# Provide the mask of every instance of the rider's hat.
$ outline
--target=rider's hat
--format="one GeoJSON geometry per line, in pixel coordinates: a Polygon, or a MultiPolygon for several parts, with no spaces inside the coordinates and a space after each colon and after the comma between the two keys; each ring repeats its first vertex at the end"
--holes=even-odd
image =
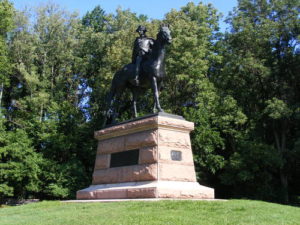
{"type": "Polygon", "coordinates": [[[147,32],[147,30],[145,26],[139,25],[137,29],[136,28],[136,32],[143,31],[143,32],[147,32]]]}

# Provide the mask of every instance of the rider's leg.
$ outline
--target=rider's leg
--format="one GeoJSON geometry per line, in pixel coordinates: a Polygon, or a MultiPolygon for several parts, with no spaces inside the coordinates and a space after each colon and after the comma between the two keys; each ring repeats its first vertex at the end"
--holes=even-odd
{"type": "Polygon", "coordinates": [[[139,79],[140,65],[142,60],[142,56],[138,55],[140,56],[137,56],[135,66],[135,76],[134,80],[136,85],[140,84],[139,83],[139,79]]]}

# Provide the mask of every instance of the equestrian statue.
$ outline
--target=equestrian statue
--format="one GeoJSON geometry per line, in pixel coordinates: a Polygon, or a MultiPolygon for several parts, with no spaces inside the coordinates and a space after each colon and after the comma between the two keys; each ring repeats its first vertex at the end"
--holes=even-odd
{"type": "Polygon", "coordinates": [[[116,72],[113,78],[108,96],[107,97],[105,116],[105,120],[103,126],[114,124],[118,113],[115,108],[115,104],[125,89],[129,89],[131,91],[133,99],[133,112],[135,119],[137,116],[137,109],[136,104],[139,93],[145,92],[147,89],[151,88],[153,93],[154,101],[154,111],[163,112],[163,110],[160,105],[159,98],[159,93],[162,86],[162,82],[165,75],[165,66],[164,62],[165,56],[165,49],[166,45],[170,44],[172,40],[171,33],[168,25],[162,25],[160,28],[156,39],[153,39],[146,36],[147,29],[143,26],[139,26],[136,31],[139,33],[140,37],[137,37],[134,44],[132,59],[132,63],[126,65],[120,70],[116,72]]]}

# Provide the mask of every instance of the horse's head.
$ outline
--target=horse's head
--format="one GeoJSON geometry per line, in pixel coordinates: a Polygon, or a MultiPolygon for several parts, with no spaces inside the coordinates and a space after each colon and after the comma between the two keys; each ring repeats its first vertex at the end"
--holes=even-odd
{"type": "Polygon", "coordinates": [[[159,33],[157,35],[157,39],[168,44],[170,44],[172,42],[172,38],[170,28],[169,30],[169,25],[162,25],[160,28],[159,33]]]}

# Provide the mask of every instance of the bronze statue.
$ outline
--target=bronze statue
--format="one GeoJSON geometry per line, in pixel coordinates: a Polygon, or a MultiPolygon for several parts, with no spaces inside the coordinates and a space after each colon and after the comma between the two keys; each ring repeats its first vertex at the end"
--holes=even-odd
{"type": "MultiPolygon", "coordinates": [[[[116,72],[113,78],[107,100],[107,105],[108,109],[106,112],[106,118],[103,125],[114,124],[118,113],[116,112],[114,104],[118,98],[124,91],[127,87],[132,92],[133,100],[133,107],[134,117],[137,117],[136,103],[138,96],[138,94],[150,88],[152,89],[155,103],[153,111],[157,110],[160,112],[164,112],[160,105],[159,98],[159,92],[161,88],[163,79],[165,75],[165,67],[164,63],[165,53],[165,46],[171,43],[172,39],[169,26],[163,24],[158,32],[156,40],[148,38],[146,44],[143,42],[137,49],[138,53],[133,53],[133,62],[124,66],[122,69],[116,72]],[[137,78],[139,82],[136,82],[137,78]]],[[[141,30],[141,38],[145,38],[144,34],[147,30],[139,27],[137,31],[141,30]]]]}

